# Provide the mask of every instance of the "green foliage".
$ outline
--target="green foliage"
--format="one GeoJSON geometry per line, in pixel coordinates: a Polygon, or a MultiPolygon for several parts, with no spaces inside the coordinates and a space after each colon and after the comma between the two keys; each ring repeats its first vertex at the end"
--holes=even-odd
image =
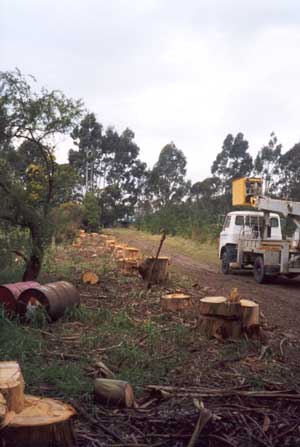
{"type": "Polygon", "coordinates": [[[64,241],[72,241],[75,237],[81,225],[83,217],[83,212],[82,208],[78,203],[74,202],[66,202],[53,209],[51,212],[50,218],[54,229],[54,234],[56,242],[61,243],[64,241]]]}
{"type": "Polygon", "coordinates": [[[182,151],[178,149],[172,141],[161,150],[158,161],[153,168],[150,174],[147,190],[148,197],[150,196],[155,209],[158,209],[173,204],[179,203],[189,191],[190,184],[185,180],[186,170],[186,159],[182,151]]]}
{"type": "Polygon", "coordinates": [[[212,166],[211,171],[213,175],[218,177],[221,180],[223,191],[227,192],[231,190],[231,183],[233,179],[249,175],[253,168],[252,158],[248,151],[249,146],[248,141],[244,139],[244,135],[242,133],[238,133],[234,138],[232,134],[228,134],[224,141],[222,151],[217,156],[212,166]]]}
{"type": "Polygon", "coordinates": [[[1,93],[0,108],[1,123],[0,128],[0,197],[1,203],[0,220],[9,223],[12,228],[18,227],[29,231],[31,242],[30,252],[27,262],[24,279],[32,279],[37,277],[41,266],[44,250],[51,238],[51,228],[48,217],[51,209],[55,202],[55,195],[58,190],[55,183],[60,184],[60,193],[62,179],[70,176],[56,175],[57,164],[55,162],[53,140],[59,135],[71,131],[81,114],[82,102],[67,98],[60,90],[49,91],[43,88],[38,92],[33,89],[33,77],[24,77],[20,71],[0,72],[0,89],[1,93]]]}
{"type": "Polygon", "coordinates": [[[87,229],[92,232],[96,232],[99,230],[100,224],[100,209],[99,205],[98,200],[94,193],[90,192],[87,192],[83,200],[83,221],[87,229]]]}

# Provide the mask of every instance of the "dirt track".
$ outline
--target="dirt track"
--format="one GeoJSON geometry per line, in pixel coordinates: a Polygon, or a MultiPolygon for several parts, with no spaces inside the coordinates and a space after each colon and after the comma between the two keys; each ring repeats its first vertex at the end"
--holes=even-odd
{"type": "MultiPolygon", "coordinates": [[[[285,335],[296,335],[300,334],[300,325],[299,321],[300,313],[300,279],[289,280],[282,277],[262,285],[258,285],[254,280],[251,272],[243,272],[230,275],[223,275],[215,265],[203,263],[196,261],[190,257],[182,254],[172,248],[164,247],[161,253],[167,256],[170,256],[172,264],[175,270],[189,277],[196,283],[203,287],[211,287],[217,295],[227,295],[233,287],[237,287],[239,292],[244,298],[253,299],[259,303],[262,312],[265,316],[270,327],[276,328],[285,335]]],[[[128,235],[124,234],[122,237],[124,241],[141,249],[144,254],[153,254],[157,247],[157,243],[150,240],[139,239],[137,233],[128,235]]]]}

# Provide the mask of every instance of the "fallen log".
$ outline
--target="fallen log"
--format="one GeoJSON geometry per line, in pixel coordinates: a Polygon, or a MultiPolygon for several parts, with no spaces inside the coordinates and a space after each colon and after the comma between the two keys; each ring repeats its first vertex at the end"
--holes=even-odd
{"type": "Polygon", "coordinates": [[[119,407],[124,407],[129,408],[133,407],[135,402],[134,393],[131,385],[125,381],[118,380],[104,379],[103,378],[94,380],[94,387],[95,399],[96,401],[105,405],[109,405],[119,407]]]}
{"type": "Polygon", "coordinates": [[[162,296],[161,299],[161,305],[163,310],[174,311],[180,311],[191,307],[192,303],[191,296],[186,294],[180,293],[170,293],[172,294],[167,294],[162,296]]]}
{"type": "MultiPolygon", "coordinates": [[[[82,278],[83,283],[94,285],[98,283],[99,283],[99,276],[95,273],[91,271],[87,271],[83,273],[82,278]]],[[[94,256],[93,254],[92,256],[94,256]]]]}

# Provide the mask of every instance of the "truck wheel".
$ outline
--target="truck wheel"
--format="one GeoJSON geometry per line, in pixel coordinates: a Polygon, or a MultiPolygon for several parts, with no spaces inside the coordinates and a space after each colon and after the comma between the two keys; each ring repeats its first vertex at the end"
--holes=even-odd
{"type": "Polygon", "coordinates": [[[229,253],[227,249],[225,249],[222,255],[221,262],[221,269],[222,273],[226,275],[230,273],[230,266],[229,253]]]}
{"type": "Polygon", "coordinates": [[[255,260],[253,269],[255,281],[260,284],[264,282],[266,278],[265,273],[264,261],[262,256],[258,256],[255,260]]]}

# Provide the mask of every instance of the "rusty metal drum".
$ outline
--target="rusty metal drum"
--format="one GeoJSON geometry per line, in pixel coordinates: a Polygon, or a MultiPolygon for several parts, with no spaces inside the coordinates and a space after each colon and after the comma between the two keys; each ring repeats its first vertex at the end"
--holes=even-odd
{"type": "Polygon", "coordinates": [[[59,282],[50,283],[45,285],[41,285],[25,290],[18,299],[16,311],[21,316],[25,316],[29,306],[34,306],[43,305],[52,321],[56,320],[62,316],[67,308],[79,306],[80,302],[80,294],[73,284],[65,281],[57,281],[59,282]]]}
{"type": "Polygon", "coordinates": [[[0,303],[9,314],[16,314],[16,304],[19,297],[22,292],[30,288],[39,287],[40,283],[33,281],[29,281],[25,282],[20,282],[8,284],[4,284],[0,286],[0,303]]]}

